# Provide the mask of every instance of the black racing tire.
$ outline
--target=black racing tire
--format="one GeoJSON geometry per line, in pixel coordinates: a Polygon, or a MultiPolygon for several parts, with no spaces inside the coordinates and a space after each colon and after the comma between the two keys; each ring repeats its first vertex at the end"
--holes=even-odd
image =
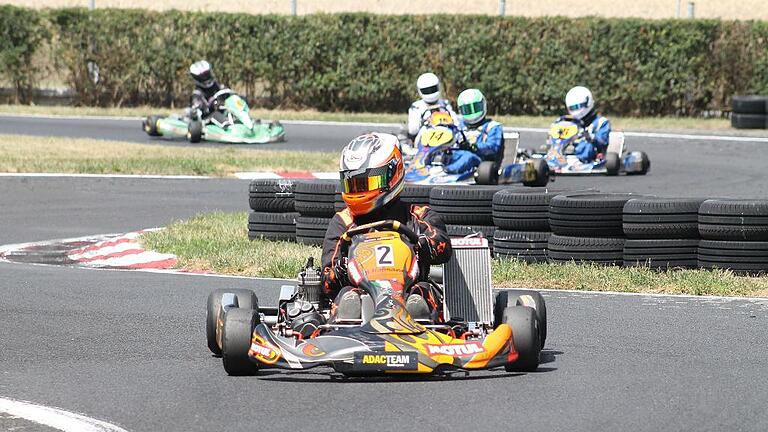
{"type": "Polygon", "coordinates": [[[492,161],[482,161],[478,167],[475,173],[475,180],[476,184],[481,185],[494,185],[498,184],[499,174],[499,168],[497,163],[492,161]]]}
{"type": "Polygon", "coordinates": [[[711,240],[760,241],[768,241],[768,200],[717,199],[703,201],[699,209],[698,218],[698,227],[701,238],[711,240]]]}
{"type": "Polygon", "coordinates": [[[249,205],[252,210],[260,212],[273,212],[278,213],[295,211],[294,202],[294,193],[296,184],[296,180],[286,179],[256,179],[251,181],[249,188],[249,205]]]}
{"type": "Polygon", "coordinates": [[[547,262],[547,250],[548,240],[551,234],[550,232],[524,231],[513,231],[497,229],[494,234],[494,257],[501,258],[515,259],[530,263],[542,263],[547,262]]]}
{"type": "Polygon", "coordinates": [[[248,354],[251,345],[253,330],[260,321],[258,310],[241,308],[233,308],[228,310],[224,316],[224,324],[222,330],[222,360],[225,371],[232,376],[246,376],[255,375],[259,368],[257,363],[251,360],[248,354]]]}
{"type": "Polygon", "coordinates": [[[157,122],[161,119],[165,117],[157,115],[151,115],[146,118],[142,124],[143,130],[150,136],[162,136],[157,129],[157,122]]]}
{"type": "Polygon", "coordinates": [[[634,172],[628,173],[631,175],[646,175],[650,169],[651,165],[651,162],[646,152],[640,151],[641,165],[642,169],[638,172],[634,172]]]}
{"type": "Polygon", "coordinates": [[[515,349],[518,353],[518,357],[516,361],[505,365],[505,370],[509,372],[531,372],[537,370],[540,360],[540,354],[542,347],[539,335],[538,322],[534,308],[522,306],[507,307],[503,312],[502,322],[508,325],[512,328],[512,336],[515,349]]]}
{"type": "Polygon", "coordinates": [[[735,241],[713,240],[701,240],[699,246],[698,263],[700,268],[711,269],[726,269],[742,274],[757,274],[768,273],[768,241],[735,241]]]}
{"type": "Polygon", "coordinates": [[[731,124],[733,128],[740,129],[766,129],[768,126],[768,115],[764,114],[745,114],[733,113],[731,116],[731,124]]]}
{"type": "Polygon", "coordinates": [[[221,356],[221,349],[218,344],[216,337],[216,322],[221,302],[221,296],[226,293],[231,293],[235,295],[238,301],[238,307],[246,309],[254,309],[254,306],[258,307],[258,298],[254,292],[246,289],[217,289],[210,293],[207,300],[206,319],[206,331],[207,343],[210,351],[215,355],[221,356]]]}
{"type": "Polygon", "coordinates": [[[503,312],[507,307],[520,306],[526,306],[534,309],[538,324],[540,342],[540,348],[544,348],[547,335],[547,312],[546,303],[543,297],[538,291],[528,290],[514,290],[510,289],[500,291],[496,294],[494,304],[494,328],[500,324],[503,312]]]}
{"type": "Polygon", "coordinates": [[[695,239],[699,237],[698,224],[698,210],[704,198],[670,198],[646,197],[631,199],[623,206],[623,232],[628,238],[639,239],[695,239]]]}
{"type": "Polygon", "coordinates": [[[621,167],[621,160],[620,155],[614,152],[608,152],[605,156],[605,161],[606,175],[611,176],[615,176],[619,174],[621,167]]]}
{"type": "Polygon", "coordinates": [[[519,189],[504,189],[494,194],[492,202],[492,216],[494,225],[505,230],[520,231],[549,231],[549,204],[552,198],[560,194],[569,192],[568,190],[547,188],[521,188],[519,189]]]}
{"type": "Polygon", "coordinates": [[[550,261],[554,263],[577,262],[589,262],[606,265],[614,265],[621,266],[623,263],[624,238],[573,237],[569,236],[552,235],[549,239],[548,246],[548,257],[550,261]]]}
{"type": "Polygon", "coordinates": [[[252,212],[249,214],[248,229],[248,236],[250,240],[259,239],[278,241],[287,241],[291,242],[296,240],[296,221],[299,216],[299,213],[278,213],[252,212]]]}
{"type": "Polygon", "coordinates": [[[739,114],[764,114],[768,113],[768,96],[752,95],[748,95],[744,96],[732,96],[732,112],[739,114]]]}
{"type": "Polygon", "coordinates": [[[187,139],[192,143],[199,143],[202,139],[203,129],[203,125],[201,121],[197,120],[193,120],[188,124],[187,139]]]}
{"type": "Polygon", "coordinates": [[[294,202],[295,210],[303,216],[328,217],[332,217],[336,211],[334,205],[336,194],[336,190],[338,182],[333,180],[313,180],[311,181],[301,181],[296,183],[294,194],[294,202]]]}
{"type": "Polygon", "coordinates": [[[533,171],[535,174],[535,179],[530,181],[523,181],[523,185],[529,187],[543,187],[547,185],[549,181],[550,172],[549,167],[545,160],[541,159],[532,159],[528,162],[533,165],[533,171]]]}
{"type": "Polygon", "coordinates": [[[296,238],[297,242],[307,245],[321,246],[325,237],[326,232],[331,221],[331,218],[313,217],[299,216],[296,221],[296,238]]]}
{"type": "Polygon", "coordinates": [[[434,187],[430,193],[430,207],[441,216],[442,220],[447,224],[466,225],[492,225],[492,199],[494,194],[505,187],[501,186],[477,186],[442,186],[434,187]]]}
{"type": "Polygon", "coordinates": [[[575,193],[556,196],[550,200],[549,215],[549,225],[554,234],[569,236],[591,236],[602,237],[623,236],[622,218],[624,206],[629,199],[643,197],[635,194],[609,193],[575,193]]]}
{"type": "Polygon", "coordinates": [[[656,269],[689,268],[697,268],[697,257],[699,240],[695,239],[627,239],[624,245],[624,266],[646,266],[656,269]]]}

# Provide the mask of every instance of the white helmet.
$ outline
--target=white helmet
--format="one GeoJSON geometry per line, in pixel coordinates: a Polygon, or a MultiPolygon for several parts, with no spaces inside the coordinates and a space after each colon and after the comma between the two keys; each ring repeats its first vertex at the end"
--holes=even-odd
{"type": "Polygon", "coordinates": [[[429,104],[434,104],[440,99],[440,85],[439,78],[433,73],[424,73],[417,78],[417,87],[420,95],[423,101],[429,104]]]}
{"type": "Polygon", "coordinates": [[[569,114],[578,120],[582,119],[592,111],[595,105],[594,98],[591,91],[587,88],[582,86],[577,86],[568,91],[565,98],[565,103],[569,114]]]}

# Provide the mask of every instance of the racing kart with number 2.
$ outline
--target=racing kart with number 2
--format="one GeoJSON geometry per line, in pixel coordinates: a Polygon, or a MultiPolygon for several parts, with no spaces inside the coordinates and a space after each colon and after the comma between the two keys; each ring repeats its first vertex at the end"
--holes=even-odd
{"type": "Polygon", "coordinates": [[[365,293],[361,298],[358,317],[339,312],[331,321],[328,308],[320,302],[319,272],[311,268],[311,260],[300,276],[298,286],[283,286],[277,308],[262,308],[251,290],[217,290],[209,295],[207,315],[208,345],[213,353],[222,356],[224,368],[229,375],[255,375],[261,370],[273,368],[301,370],[328,365],[339,373],[350,376],[394,374],[447,374],[455,372],[503,367],[508,371],[534,371],[538,368],[540,352],[546,337],[546,306],[540,294],[534,291],[520,290],[500,291],[494,298],[490,285],[490,258],[486,240],[481,238],[453,239],[454,256],[444,267],[444,291],[441,287],[443,311],[438,321],[412,319],[406,308],[404,294],[418,276],[418,235],[398,221],[383,221],[350,229],[341,238],[349,247],[348,271],[350,282],[365,293]],[[318,310],[326,317],[308,330],[298,311],[318,310]]]}

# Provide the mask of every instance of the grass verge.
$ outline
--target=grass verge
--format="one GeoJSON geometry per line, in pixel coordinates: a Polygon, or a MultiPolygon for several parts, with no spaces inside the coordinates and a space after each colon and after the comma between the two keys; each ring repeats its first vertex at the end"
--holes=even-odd
{"type": "MultiPolygon", "coordinates": [[[[179,221],[172,224],[165,230],[144,234],[142,240],[144,246],[165,253],[173,253],[179,257],[179,267],[192,270],[202,270],[225,274],[259,277],[293,278],[308,256],[319,258],[320,249],[291,243],[247,240],[247,213],[214,213],[199,215],[187,221],[179,221]]],[[[520,261],[494,259],[492,263],[493,284],[497,287],[517,287],[648,293],[733,296],[768,296],[768,278],[737,276],[728,271],[682,270],[661,272],[642,267],[632,268],[610,267],[586,264],[528,264],[520,261]]]]}
{"type": "Polygon", "coordinates": [[[335,153],[300,153],[288,151],[255,150],[232,147],[221,148],[166,146],[139,144],[78,138],[39,137],[15,135],[0,135],[0,172],[45,172],[68,173],[121,174],[186,175],[228,176],[238,171],[271,171],[292,170],[333,171],[337,169],[338,157],[335,153]]]}
{"type": "MultiPolygon", "coordinates": [[[[712,119],[676,117],[654,117],[624,118],[610,116],[616,130],[651,131],[697,131],[737,133],[741,135],[766,135],[764,131],[744,131],[731,128],[729,120],[720,118],[712,119]]],[[[0,113],[13,114],[61,115],[70,116],[119,116],[142,117],[152,114],[170,114],[173,110],[166,108],[149,107],[111,108],[55,106],[13,105],[0,105],[0,113]]],[[[367,113],[321,112],[310,110],[276,110],[252,109],[253,117],[283,120],[307,120],[384,123],[401,123],[406,121],[405,109],[403,113],[367,113]]],[[[503,115],[493,117],[507,126],[548,128],[555,116],[509,116],[503,115]]]]}

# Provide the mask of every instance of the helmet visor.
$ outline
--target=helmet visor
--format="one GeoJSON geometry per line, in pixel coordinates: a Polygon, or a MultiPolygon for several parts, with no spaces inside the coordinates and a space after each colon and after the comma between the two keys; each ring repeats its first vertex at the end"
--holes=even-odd
{"type": "Polygon", "coordinates": [[[439,85],[434,85],[436,86],[432,86],[421,88],[420,87],[420,91],[422,95],[429,95],[433,94],[438,93],[439,89],[439,85]]]}
{"type": "Polygon", "coordinates": [[[588,106],[588,101],[586,101],[579,103],[571,105],[570,105],[567,107],[569,111],[575,111],[589,107],[588,106]]]}
{"type": "Polygon", "coordinates": [[[368,170],[362,174],[350,175],[350,172],[341,172],[341,189],[342,193],[361,193],[384,189],[388,188],[391,175],[391,170],[386,166],[368,170]]]}
{"type": "Polygon", "coordinates": [[[459,111],[461,115],[466,116],[474,116],[482,113],[483,105],[482,101],[479,101],[471,103],[462,105],[459,106],[459,111]]]}

